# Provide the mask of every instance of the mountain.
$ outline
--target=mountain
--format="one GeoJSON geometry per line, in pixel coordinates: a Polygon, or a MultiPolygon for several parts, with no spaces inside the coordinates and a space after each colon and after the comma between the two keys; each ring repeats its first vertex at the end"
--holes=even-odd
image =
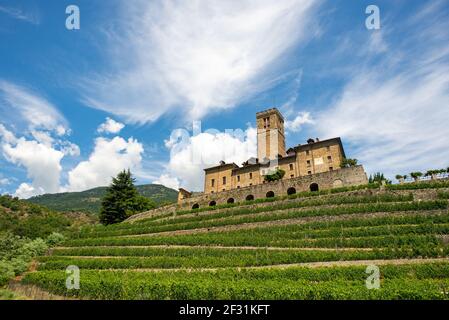
{"type": "MultiPolygon", "coordinates": [[[[63,212],[74,211],[87,212],[96,214],[99,213],[101,202],[107,187],[98,187],[96,188],[80,192],[70,192],[54,194],[46,194],[30,198],[28,201],[32,203],[43,205],[54,210],[63,212]]],[[[175,202],[177,199],[178,192],[174,190],[161,185],[153,184],[135,186],[141,195],[154,201],[158,205],[175,202]]]]}

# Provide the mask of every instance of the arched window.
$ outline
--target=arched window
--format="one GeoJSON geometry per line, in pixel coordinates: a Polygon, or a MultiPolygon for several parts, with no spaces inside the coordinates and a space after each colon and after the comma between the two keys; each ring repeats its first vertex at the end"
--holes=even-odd
{"type": "Polygon", "coordinates": [[[216,206],[216,201],[212,201],[209,203],[209,206],[213,207],[211,206],[216,206]]]}
{"type": "Polygon", "coordinates": [[[319,191],[319,187],[317,183],[312,183],[310,186],[310,191],[315,192],[319,191]]]}
{"type": "Polygon", "coordinates": [[[198,209],[199,208],[199,204],[197,203],[192,206],[192,211],[194,209],[198,209]]]}
{"type": "Polygon", "coordinates": [[[267,198],[271,198],[275,196],[275,195],[273,191],[268,191],[270,192],[267,192],[266,196],[267,198]]]}
{"type": "Polygon", "coordinates": [[[235,202],[234,198],[229,198],[227,201],[228,204],[231,204],[235,202]]]}
{"type": "Polygon", "coordinates": [[[296,194],[296,189],[294,187],[290,187],[289,189],[288,187],[287,193],[288,195],[292,195],[296,194]]]}
{"type": "Polygon", "coordinates": [[[254,200],[254,196],[253,195],[249,195],[246,197],[246,201],[250,201],[254,200]]]}

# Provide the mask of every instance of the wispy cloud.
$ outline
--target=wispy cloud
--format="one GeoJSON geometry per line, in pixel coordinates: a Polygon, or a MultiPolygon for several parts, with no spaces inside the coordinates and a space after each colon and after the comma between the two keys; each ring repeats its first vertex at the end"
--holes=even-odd
{"type": "Polygon", "coordinates": [[[109,74],[90,76],[85,86],[85,103],[89,106],[107,111],[133,122],[153,121],[167,112],[181,112],[197,119],[211,112],[232,107],[273,84],[272,80],[278,73],[282,61],[286,62],[289,50],[302,41],[314,35],[311,21],[320,0],[298,0],[180,1],[126,1],[122,20],[126,22],[123,34],[113,35],[108,45],[113,63],[109,74]]]}
{"type": "MultiPolygon", "coordinates": [[[[363,162],[370,171],[380,170],[391,175],[412,170],[422,170],[449,166],[449,151],[447,144],[449,133],[449,53],[447,44],[449,39],[449,23],[431,7],[423,8],[427,15],[420,14],[420,19],[414,17],[408,21],[408,36],[393,46],[388,46],[388,52],[384,52],[383,58],[379,63],[361,64],[357,67],[353,65],[353,74],[340,96],[331,106],[316,117],[316,123],[321,135],[328,137],[341,135],[354,151],[353,155],[363,162]]],[[[374,37],[370,41],[378,41],[374,37]]]]}
{"type": "Polygon", "coordinates": [[[35,25],[39,25],[40,23],[40,19],[38,15],[33,13],[25,12],[20,9],[11,7],[0,6],[0,13],[3,13],[15,19],[30,23],[35,25]]]}
{"type": "Polygon", "coordinates": [[[59,136],[65,134],[68,129],[66,120],[54,105],[46,99],[40,94],[29,89],[0,79],[0,114],[2,117],[2,122],[26,125],[28,130],[42,129],[56,132],[59,136]]]}

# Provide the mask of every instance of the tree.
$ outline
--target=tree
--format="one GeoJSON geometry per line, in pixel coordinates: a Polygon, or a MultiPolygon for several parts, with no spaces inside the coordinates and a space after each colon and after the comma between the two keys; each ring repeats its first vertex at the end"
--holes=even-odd
{"type": "Polygon", "coordinates": [[[410,175],[415,181],[416,182],[418,181],[419,177],[423,176],[424,175],[420,172],[414,172],[410,173],[410,175]]]}
{"type": "Polygon", "coordinates": [[[404,175],[399,175],[399,174],[395,176],[396,179],[402,184],[403,184],[405,179],[406,179],[406,176],[404,175]]]}
{"type": "Polygon", "coordinates": [[[382,184],[384,182],[386,184],[391,184],[392,182],[390,180],[386,179],[383,173],[378,172],[373,175],[375,176],[371,176],[370,174],[369,180],[369,184],[376,183],[382,184]]]}
{"type": "Polygon", "coordinates": [[[436,175],[440,173],[442,171],[438,170],[428,170],[425,174],[426,177],[429,177],[430,176],[432,180],[435,180],[436,179],[436,175]]]}
{"type": "Polygon", "coordinates": [[[121,172],[113,179],[111,184],[108,188],[105,195],[102,200],[102,205],[100,213],[100,223],[107,225],[117,223],[123,221],[130,216],[136,213],[145,211],[155,207],[154,203],[150,200],[138,194],[138,192],[134,185],[135,180],[132,175],[129,169],[121,172]]]}
{"type": "Polygon", "coordinates": [[[279,168],[277,168],[275,172],[271,174],[268,174],[264,176],[264,180],[268,182],[280,180],[284,177],[285,173],[285,171],[279,168]]]}
{"type": "Polygon", "coordinates": [[[357,159],[343,158],[341,162],[341,167],[344,168],[353,167],[357,166],[358,161],[357,159]]]}

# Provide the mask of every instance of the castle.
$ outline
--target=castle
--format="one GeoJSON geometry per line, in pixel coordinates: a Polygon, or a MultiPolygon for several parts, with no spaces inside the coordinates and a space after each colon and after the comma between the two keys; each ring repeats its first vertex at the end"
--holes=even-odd
{"type": "Polygon", "coordinates": [[[341,168],[341,161],[346,158],[344,149],[340,138],[334,138],[321,141],[317,138],[308,140],[306,144],[293,147],[286,150],[285,144],[284,119],[281,113],[275,108],[256,113],[257,129],[257,158],[252,158],[243,163],[241,167],[234,163],[226,163],[222,160],[219,165],[205,169],[204,193],[194,196],[185,189],[179,189],[178,205],[194,209],[206,205],[211,206],[224,203],[232,203],[238,201],[253,200],[257,198],[293,194],[299,191],[314,191],[345,186],[367,184],[367,177],[362,165],[348,168],[341,168]],[[267,182],[266,176],[273,173],[280,169],[284,172],[284,176],[278,181],[267,182]]]}

